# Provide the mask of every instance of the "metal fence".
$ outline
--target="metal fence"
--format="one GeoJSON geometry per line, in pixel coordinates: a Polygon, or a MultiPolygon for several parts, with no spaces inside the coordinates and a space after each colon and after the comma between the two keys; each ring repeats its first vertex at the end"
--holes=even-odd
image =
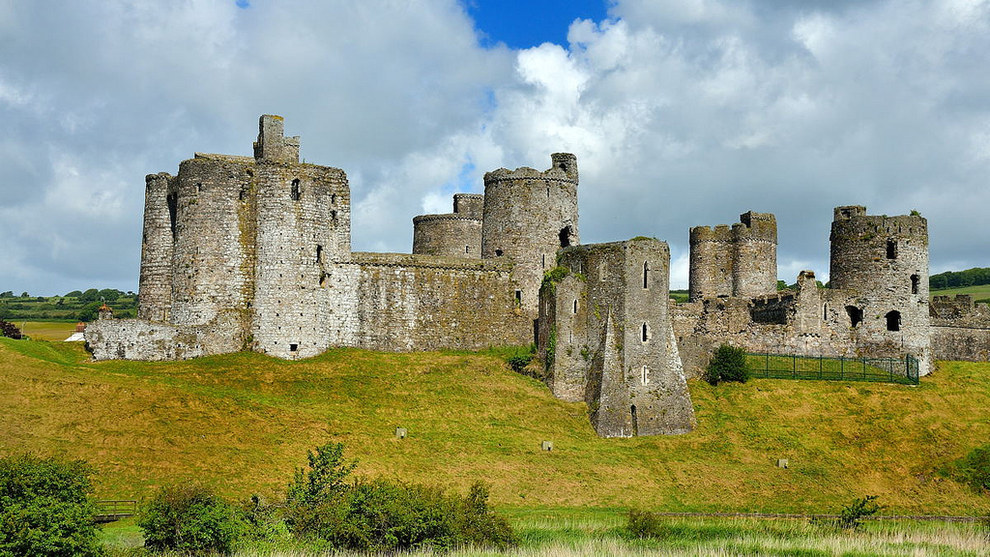
{"type": "Polygon", "coordinates": [[[855,358],[789,355],[762,353],[747,353],[746,358],[750,371],[751,377],[760,378],[882,382],[915,385],[919,384],[919,371],[918,360],[909,354],[902,359],[892,358],[855,358]]]}

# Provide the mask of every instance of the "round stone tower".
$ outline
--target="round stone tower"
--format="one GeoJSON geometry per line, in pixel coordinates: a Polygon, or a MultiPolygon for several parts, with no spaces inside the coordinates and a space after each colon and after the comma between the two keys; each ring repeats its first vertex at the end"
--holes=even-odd
{"type": "Polygon", "coordinates": [[[414,229],[412,253],[474,259],[481,258],[481,239],[484,196],[480,194],[454,194],[454,212],[450,214],[436,214],[415,216],[413,220],[414,229]]]}
{"type": "Polygon", "coordinates": [[[171,304],[172,290],[172,269],[175,217],[174,190],[175,178],[164,172],[146,175],[146,197],[145,202],[139,287],[139,301],[137,317],[141,319],[168,322],[171,304]]]}
{"type": "Polygon", "coordinates": [[[551,155],[552,167],[542,172],[526,167],[511,171],[504,168],[486,173],[484,180],[485,188],[481,251],[483,258],[507,258],[515,263],[513,276],[517,284],[517,299],[522,309],[536,315],[539,291],[544,271],[555,266],[557,252],[560,248],[579,244],[577,199],[578,173],[576,158],[573,154],[556,153],[551,155]]]}
{"type": "Polygon", "coordinates": [[[930,361],[928,236],[926,219],[917,214],[890,217],[867,214],[864,206],[835,207],[831,230],[830,287],[845,297],[846,312],[850,317],[849,330],[854,331],[859,350],[863,355],[898,356],[908,353],[920,359],[922,376],[929,371],[930,361]]]}
{"type": "Polygon", "coordinates": [[[699,226],[690,228],[689,297],[690,301],[697,301],[709,297],[726,297],[732,295],[732,231],[727,225],[718,225],[713,228],[708,226],[699,226]]]}
{"type": "Polygon", "coordinates": [[[777,292],[777,229],[775,217],[772,213],[758,213],[750,211],[739,216],[741,222],[732,226],[733,245],[733,261],[732,270],[733,296],[742,297],[753,297],[777,292]]]}

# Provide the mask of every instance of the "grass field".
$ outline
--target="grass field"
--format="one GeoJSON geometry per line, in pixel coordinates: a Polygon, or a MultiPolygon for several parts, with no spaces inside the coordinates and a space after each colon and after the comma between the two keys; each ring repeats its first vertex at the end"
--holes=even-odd
{"type": "Polygon", "coordinates": [[[75,331],[76,321],[22,321],[16,320],[12,322],[21,329],[21,333],[35,340],[56,341],[63,341],[67,338],[75,331]]]}
{"type": "Polygon", "coordinates": [[[97,493],[101,498],[141,499],[164,483],[201,481],[239,499],[280,490],[311,448],[331,440],[345,443],[348,456],[359,459],[358,473],[443,485],[463,492],[477,478],[491,483],[493,502],[504,508],[582,507],[712,511],[829,512],[857,497],[874,493],[895,514],[985,514],[990,512],[990,499],[935,473],[938,467],[990,439],[990,365],[948,362],[917,386],[808,381],[764,380],[712,387],[702,382],[689,383],[698,420],[697,430],[689,435],[624,439],[598,439],[588,422],[585,405],[556,401],[541,383],[511,372],[493,355],[448,353],[389,354],[337,349],[310,360],[291,362],[245,353],[168,363],[90,362],[79,343],[0,340],[0,454],[28,451],[87,459],[99,469],[97,493]],[[410,437],[398,441],[393,434],[395,426],[407,427],[410,437]],[[554,452],[540,451],[541,440],[553,440],[554,452]],[[790,469],[774,468],[776,458],[788,458],[790,469]]]}
{"type": "MultiPolygon", "coordinates": [[[[779,519],[769,520],[714,518],[663,518],[661,538],[632,539],[624,528],[626,521],[625,514],[617,511],[554,509],[508,512],[509,519],[520,538],[520,547],[509,552],[462,550],[441,554],[428,551],[418,551],[405,554],[411,557],[442,555],[453,557],[509,555],[523,557],[577,557],[662,555],[691,556],[766,555],[823,556],[837,555],[886,556],[963,556],[986,555],[990,545],[990,526],[979,523],[962,523],[899,521],[866,521],[858,530],[843,530],[828,524],[817,524],[801,519],[779,519]]],[[[141,532],[132,519],[122,523],[104,526],[102,536],[106,544],[118,551],[111,551],[110,556],[127,554],[124,549],[142,544],[141,532]]],[[[317,553],[291,541],[271,545],[249,544],[234,553],[235,557],[307,557],[327,554],[317,553]]],[[[339,551],[333,555],[361,555],[339,551]]]]}
{"type": "Polygon", "coordinates": [[[945,295],[952,296],[959,294],[969,294],[976,300],[990,298],[990,285],[981,285],[977,286],[973,286],[937,290],[930,290],[930,297],[945,295]]]}

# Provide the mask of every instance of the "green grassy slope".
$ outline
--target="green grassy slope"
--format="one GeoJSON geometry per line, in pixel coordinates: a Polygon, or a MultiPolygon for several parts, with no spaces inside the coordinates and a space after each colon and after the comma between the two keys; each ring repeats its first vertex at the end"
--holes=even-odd
{"type": "Polygon", "coordinates": [[[330,440],[345,442],[348,454],[360,460],[358,473],[442,484],[462,491],[477,478],[490,482],[495,503],[522,507],[637,506],[666,510],[829,511],[859,495],[878,494],[892,512],[970,514],[990,511],[990,499],[934,474],[934,468],[990,438],[990,364],[945,363],[919,387],[770,380],[714,387],[698,381],[690,384],[698,419],[697,431],[684,436],[599,440],[588,423],[585,405],[558,402],[540,382],[512,373],[494,356],[441,353],[387,354],[338,349],[308,361],[286,362],[255,354],[238,354],[171,363],[88,362],[79,344],[0,340],[0,449],[0,453],[31,451],[88,459],[100,469],[98,496],[139,499],[160,483],[197,480],[212,484],[228,495],[242,497],[283,487],[310,448],[330,440]],[[409,428],[408,439],[394,440],[395,425],[409,428]],[[775,458],[788,458],[790,470],[774,468],[775,458]],[[539,451],[543,439],[554,441],[554,452],[539,451]]]}
{"type": "Polygon", "coordinates": [[[931,290],[930,293],[931,297],[945,295],[952,296],[959,294],[970,294],[976,300],[990,298],[990,285],[980,285],[974,286],[953,288],[937,290],[931,290]]]}

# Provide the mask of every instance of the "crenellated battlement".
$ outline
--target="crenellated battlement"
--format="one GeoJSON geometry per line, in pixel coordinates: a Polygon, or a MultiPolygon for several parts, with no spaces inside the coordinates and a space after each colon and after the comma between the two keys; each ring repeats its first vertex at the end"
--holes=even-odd
{"type": "Polygon", "coordinates": [[[697,301],[707,297],[755,296],[776,291],[776,256],[777,234],[776,222],[774,214],[749,211],[740,215],[740,222],[732,225],[702,226],[692,227],[689,234],[690,256],[689,290],[690,300],[697,301]]]}

